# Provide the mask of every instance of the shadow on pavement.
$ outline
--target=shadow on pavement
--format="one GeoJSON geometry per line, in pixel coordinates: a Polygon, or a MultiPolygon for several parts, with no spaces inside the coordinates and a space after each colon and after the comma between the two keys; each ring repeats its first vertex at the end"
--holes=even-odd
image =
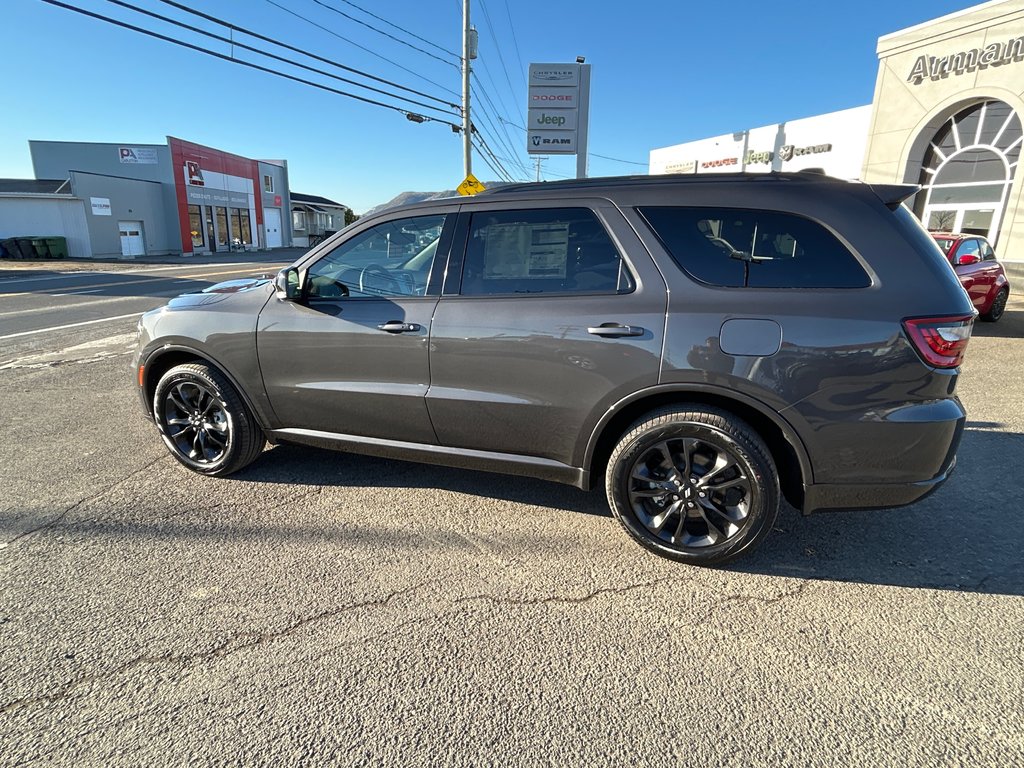
{"type": "Polygon", "coordinates": [[[887,510],[823,513],[805,518],[789,507],[779,517],[776,530],[755,553],[731,566],[729,570],[835,581],[1024,596],[1024,527],[1020,520],[1024,502],[1024,492],[1015,471],[1024,466],[1024,434],[985,431],[983,422],[968,427],[958,452],[958,467],[948,482],[928,498],[911,506],[887,510]]]}
{"type": "Polygon", "coordinates": [[[307,485],[380,488],[429,488],[538,506],[560,509],[571,512],[611,517],[602,490],[587,493],[566,485],[523,477],[465,470],[322,450],[293,445],[279,445],[264,453],[257,463],[225,480],[234,481],[307,485]]]}
{"type": "MultiPolygon", "coordinates": [[[[978,422],[967,428],[958,456],[958,468],[950,480],[930,497],[914,505],[897,509],[822,513],[806,517],[785,505],[773,531],[757,551],[726,568],[733,571],[832,581],[1024,596],[1024,526],[1018,521],[1024,505],[1024,494],[1018,481],[1004,482],[1006,470],[1024,466],[1024,435],[986,430],[1001,425],[978,422]]],[[[283,445],[266,452],[256,464],[228,480],[251,482],[353,487],[430,488],[591,515],[610,516],[602,489],[587,493],[563,485],[519,477],[458,470],[283,445]]],[[[621,537],[623,546],[637,546],[616,526],[608,534],[621,537]]],[[[665,569],[678,567],[665,560],[665,569]]]]}

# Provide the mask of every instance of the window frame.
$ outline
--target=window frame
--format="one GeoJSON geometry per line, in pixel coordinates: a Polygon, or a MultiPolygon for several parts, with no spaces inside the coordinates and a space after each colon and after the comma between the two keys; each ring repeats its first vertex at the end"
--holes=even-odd
{"type": "Polygon", "coordinates": [[[628,252],[617,236],[614,229],[600,208],[601,203],[608,205],[607,201],[580,199],[534,200],[523,199],[503,201],[485,205],[471,204],[461,206],[442,292],[443,296],[471,300],[512,299],[517,300],[556,297],[564,299],[581,298],[627,296],[643,289],[637,268],[628,257],[628,252]],[[620,267],[626,270],[632,284],[631,289],[623,291],[587,290],[539,291],[535,293],[504,293],[468,294],[463,292],[464,278],[473,215],[523,211],[533,212],[547,209],[556,210],[575,209],[588,212],[602,228],[619,257],[620,267]]]}
{"type": "Polygon", "coordinates": [[[441,285],[446,272],[458,216],[458,206],[446,207],[433,210],[404,211],[386,218],[363,222],[358,222],[364,225],[354,229],[347,236],[328,251],[317,255],[298,266],[302,288],[301,301],[310,305],[346,301],[383,301],[436,300],[441,293],[441,285]],[[432,263],[423,295],[401,295],[320,297],[308,295],[310,270],[354,239],[375,228],[408,219],[433,217],[444,216],[445,220],[432,263]]]}
{"type": "Polygon", "coordinates": [[[264,192],[274,194],[274,178],[272,174],[263,174],[263,184],[264,192]]]}

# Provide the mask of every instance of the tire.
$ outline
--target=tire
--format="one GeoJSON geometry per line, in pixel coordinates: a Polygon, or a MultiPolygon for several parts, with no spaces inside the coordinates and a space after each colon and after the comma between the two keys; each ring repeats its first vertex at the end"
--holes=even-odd
{"type": "Polygon", "coordinates": [[[265,444],[264,434],[239,394],[223,374],[207,364],[191,363],[174,367],[164,374],[156,387],[153,404],[154,419],[165,443],[174,458],[194,472],[211,476],[225,476],[236,472],[250,464],[259,456],[265,444]]]}
{"type": "Polygon", "coordinates": [[[612,512],[627,532],[643,546],[660,555],[689,564],[705,566],[724,564],[754,549],[770,531],[779,511],[780,487],[777,469],[763,440],[749,425],[727,411],[697,405],[660,409],[647,414],[628,429],[611,454],[606,473],[606,491],[612,512]]]}
{"type": "Polygon", "coordinates": [[[1004,314],[1009,292],[1008,288],[1004,287],[997,294],[993,300],[988,312],[980,315],[980,319],[987,322],[997,322],[1004,314]]]}

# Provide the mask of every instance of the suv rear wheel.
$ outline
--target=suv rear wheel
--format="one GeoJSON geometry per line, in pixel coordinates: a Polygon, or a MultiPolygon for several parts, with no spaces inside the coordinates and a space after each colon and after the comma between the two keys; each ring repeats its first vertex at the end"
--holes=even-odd
{"type": "Polygon", "coordinates": [[[214,476],[225,476],[241,469],[257,459],[265,444],[264,435],[235,388],[219,371],[205,364],[191,363],[174,367],[163,375],[155,390],[153,408],[156,423],[167,447],[178,462],[199,473],[214,476]]]}
{"type": "Polygon", "coordinates": [[[661,555],[698,566],[726,563],[756,546],[772,527],[778,513],[780,496],[778,472],[765,443],[750,426],[729,412],[696,405],[692,408],[667,408],[651,412],[633,425],[622,437],[610,457],[606,475],[606,489],[611,509],[626,531],[642,545],[661,555]]]}

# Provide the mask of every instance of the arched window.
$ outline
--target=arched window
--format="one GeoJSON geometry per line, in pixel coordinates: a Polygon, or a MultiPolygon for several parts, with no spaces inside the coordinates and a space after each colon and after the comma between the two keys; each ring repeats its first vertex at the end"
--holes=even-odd
{"type": "Polygon", "coordinates": [[[929,230],[963,232],[983,235],[995,242],[1017,166],[1023,138],[1021,120],[1008,104],[998,101],[986,101],[971,106],[957,113],[940,127],[925,152],[919,182],[924,188],[917,198],[918,211],[929,230]]]}

